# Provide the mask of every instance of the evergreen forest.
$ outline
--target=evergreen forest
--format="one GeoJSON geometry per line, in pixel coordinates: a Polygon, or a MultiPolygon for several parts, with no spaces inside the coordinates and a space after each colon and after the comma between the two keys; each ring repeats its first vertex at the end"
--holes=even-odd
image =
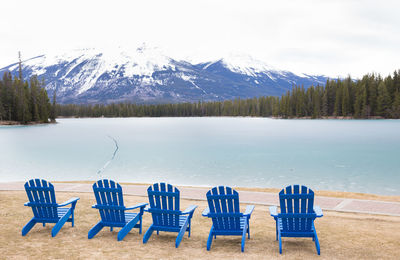
{"type": "Polygon", "coordinates": [[[280,97],[270,96],[246,99],[241,99],[218,101],[191,103],[157,104],[153,105],[147,104],[115,103],[106,105],[100,104],[80,104],[56,105],[56,114],[65,117],[190,117],[213,116],[243,116],[289,118],[356,118],[360,119],[377,118],[400,118],[400,70],[384,78],[376,74],[367,74],[359,80],[354,80],[349,77],[344,79],[328,80],[324,86],[311,86],[307,89],[302,86],[295,86],[280,97]]]}
{"type": "Polygon", "coordinates": [[[55,120],[55,96],[53,99],[53,104],[51,104],[46,91],[43,87],[44,83],[38,80],[37,76],[33,76],[27,81],[22,80],[22,74],[20,69],[19,75],[13,78],[10,72],[5,72],[0,80],[0,121],[14,121],[22,124],[35,123],[48,123],[50,118],[53,123],[55,120]]]}

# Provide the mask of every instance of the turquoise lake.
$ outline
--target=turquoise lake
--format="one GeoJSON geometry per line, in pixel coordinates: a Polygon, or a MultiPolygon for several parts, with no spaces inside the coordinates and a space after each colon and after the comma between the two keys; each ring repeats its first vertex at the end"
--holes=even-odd
{"type": "Polygon", "coordinates": [[[190,185],[205,186],[226,185],[234,187],[269,187],[280,188],[292,184],[304,184],[316,190],[334,190],[393,195],[400,195],[400,120],[280,120],[264,118],[98,118],[96,119],[58,119],[58,124],[30,126],[0,126],[0,176],[2,182],[13,181],[23,181],[33,178],[44,178],[50,180],[95,180],[101,178],[111,178],[119,182],[151,183],[156,182],[166,182],[176,185],[190,185]]]}

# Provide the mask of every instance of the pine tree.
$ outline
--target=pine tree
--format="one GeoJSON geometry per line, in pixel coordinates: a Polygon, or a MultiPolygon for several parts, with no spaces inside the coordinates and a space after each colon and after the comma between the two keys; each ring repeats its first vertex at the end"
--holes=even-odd
{"type": "Polygon", "coordinates": [[[342,88],[342,110],[341,108],[343,117],[344,116],[348,116],[351,112],[350,111],[350,97],[349,90],[347,84],[344,84],[342,88]]]}
{"type": "Polygon", "coordinates": [[[390,116],[393,118],[395,118],[400,119],[400,91],[396,91],[392,105],[391,109],[389,111],[390,116]]]}
{"type": "Polygon", "coordinates": [[[334,115],[337,116],[341,116],[342,114],[342,87],[339,85],[340,86],[336,87],[336,93],[334,109],[334,115]]]}
{"type": "Polygon", "coordinates": [[[322,116],[328,116],[329,114],[329,107],[328,92],[326,87],[325,87],[323,92],[322,105],[322,116]]]}
{"type": "MultiPolygon", "coordinates": [[[[50,116],[51,122],[55,122],[56,116],[56,92],[54,89],[53,95],[53,99],[52,103],[50,116]]],[[[129,116],[127,105],[126,103],[125,105],[125,115],[126,117],[129,116]]]]}
{"type": "Polygon", "coordinates": [[[385,83],[382,80],[378,86],[378,92],[377,105],[377,109],[376,113],[377,115],[385,117],[387,114],[390,107],[391,102],[389,93],[387,90],[385,83]]]}
{"type": "Polygon", "coordinates": [[[365,114],[366,100],[367,99],[366,94],[366,89],[364,84],[358,88],[356,95],[356,97],[354,107],[354,116],[357,118],[363,118],[365,114]]]}
{"type": "Polygon", "coordinates": [[[375,115],[376,111],[377,103],[377,80],[374,74],[369,78],[368,91],[368,106],[370,111],[369,112],[370,115],[375,115]]]}

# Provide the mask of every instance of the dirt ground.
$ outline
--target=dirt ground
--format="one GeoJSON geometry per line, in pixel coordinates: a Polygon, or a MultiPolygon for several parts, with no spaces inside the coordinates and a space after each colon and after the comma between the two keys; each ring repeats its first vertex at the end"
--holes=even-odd
{"type": "MultiPolygon", "coordinates": [[[[87,235],[89,230],[100,218],[97,210],[90,208],[95,201],[92,193],[76,193],[56,192],[57,200],[60,203],[72,197],[80,196],[75,213],[75,227],[71,228],[71,223],[66,223],[55,238],[51,238],[51,229],[55,224],[48,224],[44,227],[38,223],[25,237],[21,237],[21,229],[32,217],[31,208],[22,206],[27,199],[24,191],[0,191],[0,259],[84,259],[88,258],[109,259],[119,258],[132,259],[138,258],[143,259],[223,259],[227,258],[242,259],[308,259],[312,258],[325,259],[400,259],[400,217],[362,214],[344,213],[325,211],[323,218],[317,219],[315,223],[321,246],[321,256],[317,255],[314,243],[310,238],[283,238],[283,255],[279,254],[278,243],[275,239],[275,224],[273,218],[269,216],[268,207],[257,205],[250,221],[251,239],[246,241],[245,253],[240,252],[241,237],[218,237],[213,243],[210,251],[206,251],[206,242],[211,224],[211,220],[201,216],[201,212],[206,208],[206,201],[181,200],[182,210],[189,205],[194,204],[199,206],[192,220],[192,234],[189,239],[186,234],[179,248],[175,248],[176,233],[169,233],[161,232],[158,237],[155,232],[146,244],[142,243],[143,234],[139,235],[137,229],[133,229],[122,242],[117,241],[118,228],[111,232],[107,229],[103,229],[95,238],[88,240],[87,235]]],[[[124,196],[125,206],[148,201],[145,197],[131,196],[124,196]]],[[[145,232],[151,223],[150,214],[145,213],[143,226],[145,232]]]]}

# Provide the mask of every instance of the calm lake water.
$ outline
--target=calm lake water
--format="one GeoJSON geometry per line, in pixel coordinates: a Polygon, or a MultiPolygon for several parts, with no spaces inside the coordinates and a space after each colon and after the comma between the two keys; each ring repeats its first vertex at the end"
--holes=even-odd
{"type": "Polygon", "coordinates": [[[261,118],[101,118],[97,119],[59,119],[57,124],[32,126],[0,126],[0,181],[23,181],[33,178],[44,178],[50,180],[95,180],[99,178],[111,178],[119,182],[153,183],[163,181],[178,185],[223,185],[247,187],[271,187],[280,188],[290,184],[304,184],[315,189],[360,192],[395,195],[400,195],[400,120],[280,120],[261,118]]]}

